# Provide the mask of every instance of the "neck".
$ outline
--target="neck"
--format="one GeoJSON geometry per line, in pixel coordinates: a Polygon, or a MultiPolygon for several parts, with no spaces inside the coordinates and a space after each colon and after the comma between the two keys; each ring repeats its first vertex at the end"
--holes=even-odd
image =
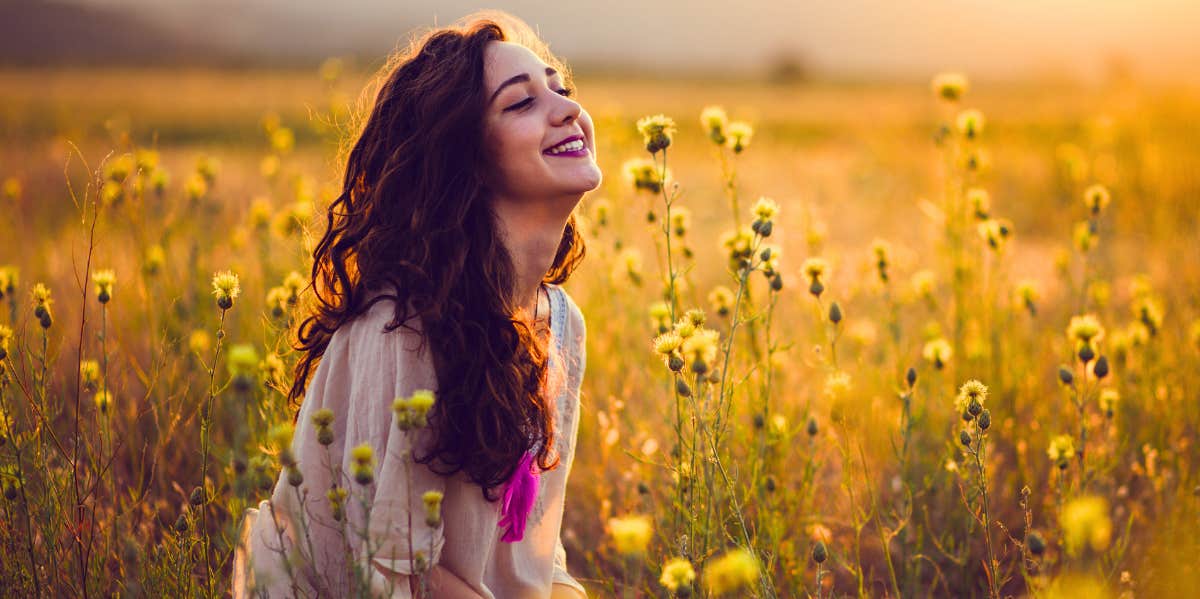
{"type": "MultiPolygon", "coordinates": [[[[496,211],[507,249],[511,256],[516,276],[512,292],[517,306],[524,307],[531,316],[539,302],[539,287],[552,264],[570,213],[553,212],[545,208],[535,205],[506,202],[497,202],[496,211]]],[[[538,314],[539,318],[546,316],[542,309],[538,314]]]]}

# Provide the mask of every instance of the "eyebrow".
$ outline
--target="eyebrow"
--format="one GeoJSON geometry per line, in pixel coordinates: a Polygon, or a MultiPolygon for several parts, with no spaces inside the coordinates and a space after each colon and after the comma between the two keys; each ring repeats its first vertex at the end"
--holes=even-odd
{"type": "MultiPolygon", "coordinates": [[[[496,98],[507,86],[521,82],[527,82],[531,80],[530,74],[522,73],[508,79],[499,85],[489,100],[488,105],[494,102],[496,98]]],[[[557,74],[557,71],[551,67],[546,67],[545,72],[547,77],[557,74]]]]}

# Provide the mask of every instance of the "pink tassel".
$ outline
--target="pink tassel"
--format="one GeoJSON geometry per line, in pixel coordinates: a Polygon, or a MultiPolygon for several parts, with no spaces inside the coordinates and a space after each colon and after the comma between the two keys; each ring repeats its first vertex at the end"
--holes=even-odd
{"type": "Polygon", "coordinates": [[[523,540],[527,520],[534,505],[539,488],[539,472],[533,463],[535,453],[531,450],[524,455],[506,486],[501,505],[501,517],[497,526],[507,527],[500,540],[511,543],[523,540]]]}

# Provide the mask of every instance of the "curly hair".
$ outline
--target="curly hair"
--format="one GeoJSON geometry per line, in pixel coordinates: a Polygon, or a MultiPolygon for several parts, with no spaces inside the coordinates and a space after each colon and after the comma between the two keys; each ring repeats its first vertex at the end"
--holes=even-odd
{"type": "MultiPolygon", "coordinates": [[[[327,229],[313,252],[311,299],[297,330],[295,349],[302,351],[288,399],[297,406],[334,332],[379,301],[392,299],[396,307],[387,331],[403,326],[422,335],[422,347],[429,346],[438,381],[438,400],[429,420],[433,439],[426,454],[413,457],[444,475],[465,472],[489,501],[496,501],[494,490],[510,477],[524,453],[537,446],[536,464],[544,470],[557,466],[551,408],[540,390],[546,379],[548,352],[512,296],[516,275],[511,253],[504,246],[483,174],[487,159],[482,138],[487,97],[484,87],[484,50],[489,41],[512,41],[526,46],[570,81],[569,71],[525,23],[499,10],[471,13],[450,27],[429,30],[413,38],[407,48],[393,54],[364,93],[359,105],[378,87],[369,115],[351,130],[361,131],[346,155],[342,191],[327,209],[327,229]],[[407,323],[419,317],[420,331],[407,323]]],[[[564,283],[585,255],[584,244],[573,215],[569,219],[544,283],[564,283]]]]}

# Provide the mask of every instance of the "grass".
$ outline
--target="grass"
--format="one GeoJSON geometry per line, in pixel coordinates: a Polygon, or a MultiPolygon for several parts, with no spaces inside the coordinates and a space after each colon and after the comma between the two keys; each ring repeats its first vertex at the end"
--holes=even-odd
{"type": "MultiPolygon", "coordinates": [[[[1085,90],[1053,85],[978,85],[956,104],[934,98],[924,83],[766,85],[745,82],[627,81],[580,78],[581,99],[595,118],[604,185],[580,205],[589,257],[567,286],[589,322],[580,434],[562,534],[571,570],[597,596],[1068,596],[1098,588],[1110,595],[1200,592],[1196,567],[1198,494],[1195,391],[1200,381],[1200,267],[1188,260],[1196,245],[1200,155],[1194,149],[1200,93],[1121,84],[1085,90]],[[755,129],[743,152],[717,144],[700,123],[701,109],[715,103],[755,129]],[[667,149],[648,153],[636,121],[658,112],[674,118],[677,128],[667,149]],[[636,190],[622,168],[630,158],[649,160],[658,181],[667,167],[678,185],[636,190]],[[986,385],[988,425],[954,405],[960,386],[974,378],[986,385]],[[986,125],[970,138],[955,123],[963,108],[980,108],[986,125]],[[1084,198],[1092,184],[1103,184],[1112,201],[1093,213],[1084,198]],[[1075,455],[1052,460],[1047,450],[1058,435],[1070,435],[1075,455]],[[1089,313],[1103,333],[1083,337],[1072,319],[1089,313]],[[935,340],[949,350],[939,365],[923,353],[935,340]],[[988,190],[986,211],[969,205],[975,188],[988,190]]],[[[280,473],[280,451],[268,432],[294,414],[283,395],[294,360],[286,342],[306,260],[338,182],[333,156],[339,114],[364,81],[354,73],[327,80],[306,72],[20,71],[0,71],[0,179],[4,179],[5,279],[7,342],[0,385],[3,585],[23,595],[219,595],[226,589],[240,511],[266,497],[280,473]],[[239,275],[241,294],[227,311],[215,304],[210,279],[226,268],[239,275]],[[103,268],[115,271],[110,302],[99,304],[91,276],[103,268]],[[50,289],[48,329],[38,321],[31,292],[37,282],[50,289]],[[97,381],[79,369],[86,359],[99,364],[97,381]],[[106,390],[113,399],[102,413],[95,399],[106,390]]]]}

